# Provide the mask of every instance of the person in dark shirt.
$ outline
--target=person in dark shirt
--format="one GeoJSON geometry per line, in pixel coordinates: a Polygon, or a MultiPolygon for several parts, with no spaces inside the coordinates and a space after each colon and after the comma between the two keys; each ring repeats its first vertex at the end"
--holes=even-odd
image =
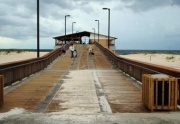
{"type": "Polygon", "coordinates": [[[66,44],[65,44],[61,47],[63,58],[65,56],[66,50],[66,44]]]}

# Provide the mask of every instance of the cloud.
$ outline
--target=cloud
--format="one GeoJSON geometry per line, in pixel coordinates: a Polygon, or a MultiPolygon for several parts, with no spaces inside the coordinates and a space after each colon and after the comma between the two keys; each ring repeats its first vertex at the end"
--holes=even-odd
{"type": "Polygon", "coordinates": [[[125,8],[128,8],[134,11],[135,12],[143,12],[148,11],[154,9],[158,7],[169,6],[173,6],[177,5],[175,6],[180,6],[180,1],[178,0],[120,0],[125,4],[125,8]]]}
{"type": "Polygon", "coordinates": [[[1,31],[0,35],[5,37],[20,38],[24,38],[35,34],[34,32],[36,29],[36,22],[35,24],[34,19],[29,19],[23,18],[19,16],[7,15],[9,16],[5,16],[2,18],[0,18],[0,33],[1,31]]]}
{"type": "Polygon", "coordinates": [[[172,5],[176,5],[180,6],[180,1],[178,0],[173,0],[172,5]]]}
{"type": "Polygon", "coordinates": [[[75,10],[76,11],[82,10],[78,13],[79,15],[77,16],[79,16],[84,13],[89,14],[94,12],[95,10],[93,9],[93,5],[90,4],[94,2],[95,1],[91,2],[93,1],[76,0],[65,0],[61,1],[55,0],[43,0],[40,4],[40,16],[43,17],[49,18],[53,19],[64,20],[64,16],[67,15],[71,15],[73,18],[72,12],[73,14],[75,10]]]}
{"type": "MultiPolygon", "coordinates": [[[[52,47],[54,44],[53,36],[64,35],[64,29],[65,15],[69,14],[71,17],[67,19],[66,32],[68,34],[72,32],[72,22],[76,21],[77,22],[74,26],[74,31],[89,31],[93,32],[92,28],[96,28],[97,32],[97,22],[93,21],[96,19],[100,20],[100,33],[107,35],[107,18],[108,12],[101,9],[104,7],[109,7],[111,10],[111,35],[117,37],[120,42],[116,44],[118,49],[118,45],[122,47],[126,43],[130,44],[134,43],[134,47],[136,47],[136,43],[141,43],[147,39],[150,41],[155,41],[162,42],[163,38],[170,42],[175,36],[178,40],[180,35],[175,33],[179,31],[180,26],[178,21],[180,18],[179,13],[180,7],[180,0],[40,0],[40,42],[44,48],[48,47],[52,47]],[[127,42],[122,43],[123,39],[127,42]]],[[[8,41],[7,44],[12,44],[12,42],[16,43],[20,47],[36,47],[37,25],[37,7],[36,0],[1,0],[0,9],[0,37],[15,39],[10,42],[6,39],[2,41],[8,41]]],[[[5,42],[0,42],[1,47],[5,46],[5,42]]]]}
{"type": "Polygon", "coordinates": [[[36,8],[36,2],[20,0],[12,1],[14,0],[3,0],[5,1],[1,1],[0,8],[1,13],[0,16],[0,36],[5,37],[18,38],[16,39],[26,38],[35,35],[34,30],[35,32],[36,24],[36,12],[35,14],[36,8]]]}
{"type": "Polygon", "coordinates": [[[0,44],[1,44],[0,48],[6,48],[14,46],[14,47],[18,45],[19,44],[21,43],[17,40],[12,38],[5,37],[1,37],[0,35],[0,44]]]}
{"type": "MultiPolygon", "coordinates": [[[[37,3],[36,1],[32,1],[16,0],[17,1],[11,0],[3,0],[5,1],[1,1],[0,8],[1,13],[0,14],[0,35],[5,37],[18,38],[23,38],[27,37],[36,36],[36,29],[37,3]]],[[[107,1],[108,0],[103,1],[93,0],[94,1],[74,0],[65,0],[61,1],[55,0],[40,0],[40,24],[41,36],[50,36],[50,35],[60,31],[57,27],[59,24],[59,28],[63,28],[64,22],[64,17],[66,14],[70,14],[72,18],[73,17],[79,17],[86,14],[90,15],[91,14],[98,11],[93,7],[95,1],[97,5],[106,3],[107,1]],[[49,27],[46,26],[48,25],[49,27]]]]}
{"type": "Polygon", "coordinates": [[[44,0],[39,2],[42,2],[40,3],[42,6],[45,5],[51,5],[49,6],[56,5],[58,6],[62,9],[73,9],[75,7],[73,3],[75,2],[72,0],[65,0],[61,1],[55,0],[44,0]]]}
{"type": "Polygon", "coordinates": [[[9,14],[9,15],[13,14],[18,15],[22,15],[19,13],[24,13],[22,14],[26,17],[27,16],[32,16],[30,15],[36,11],[36,3],[35,1],[31,1],[17,0],[16,1],[12,0],[4,0],[3,2],[2,0],[0,6],[1,14],[5,15],[9,14]],[[28,10],[28,14],[27,12],[28,10]]]}
{"type": "Polygon", "coordinates": [[[168,34],[164,37],[167,38],[180,38],[180,33],[174,33],[176,34],[172,33],[174,34],[168,34]]]}

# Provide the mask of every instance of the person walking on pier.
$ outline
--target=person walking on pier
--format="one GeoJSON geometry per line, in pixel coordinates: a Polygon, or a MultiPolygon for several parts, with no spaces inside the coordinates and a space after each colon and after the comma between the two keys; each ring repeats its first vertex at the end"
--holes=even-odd
{"type": "Polygon", "coordinates": [[[93,48],[90,44],[87,49],[89,53],[89,55],[92,55],[93,51],[93,48]]]}
{"type": "Polygon", "coordinates": [[[62,53],[63,58],[64,57],[66,52],[66,44],[65,44],[61,47],[62,53]]]}
{"type": "Polygon", "coordinates": [[[71,44],[70,48],[71,54],[71,58],[75,57],[74,56],[74,51],[75,49],[73,44],[71,44]]]}

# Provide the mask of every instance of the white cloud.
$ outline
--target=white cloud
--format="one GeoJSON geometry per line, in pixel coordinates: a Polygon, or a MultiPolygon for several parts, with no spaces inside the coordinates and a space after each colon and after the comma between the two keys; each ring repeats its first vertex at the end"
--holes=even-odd
{"type": "Polygon", "coordinates": [[[14,39],[6,37],[0,37],[0,45],[1,43],[0,48],[2,49],[7,48],[11,48],[13,46],[17,46],[17,44],[21,44],[21,42],[16,40],[17,39],[14,39]]]}
{"type": "MultiPolygon", "coordinates": [[[[17,39],[5,37],[0,37],[0,49],[10,49],[8,48],[13,49],[36,49],[37,47],[37,39],[34,37],[27,37],[27,39],[17,39]]],[[[42,42],[41,45],[46,48],[48,48],[47,46],[43,46],[42,42]]],[[[49,49],[51,49],[50,47],[49,49]]]]}

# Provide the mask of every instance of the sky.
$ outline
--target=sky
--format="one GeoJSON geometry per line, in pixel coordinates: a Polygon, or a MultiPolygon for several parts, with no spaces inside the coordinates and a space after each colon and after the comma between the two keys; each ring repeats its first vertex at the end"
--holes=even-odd
{"type": "MultiPolygon", "coordinates": [[[[108,35],[108,10],[104,10],[101,8],[110,8],[110,36],[118,38],[115,42],[116,46],[116,49],[127,50],[180,50],[180,0],[40,0],[40,49],[53,49],[54,47],[55,41],[52,37],[63,35],[65,34],[65,15],[69,15],[71,16],[66,18],[66,34],[72,33],[72,22],[77,22],[73,25],[74,29],[74,32],[79,31],[79,32],[84,31],[94,32],[95,31],[91,28],[95,28],[96,34],[98,31],[98,22],[94,20],[99,20],[100,26],[99,34],[108,35]]],[[[0,0],[0,49],[37,49],[37,0],[0,0]]]]}

